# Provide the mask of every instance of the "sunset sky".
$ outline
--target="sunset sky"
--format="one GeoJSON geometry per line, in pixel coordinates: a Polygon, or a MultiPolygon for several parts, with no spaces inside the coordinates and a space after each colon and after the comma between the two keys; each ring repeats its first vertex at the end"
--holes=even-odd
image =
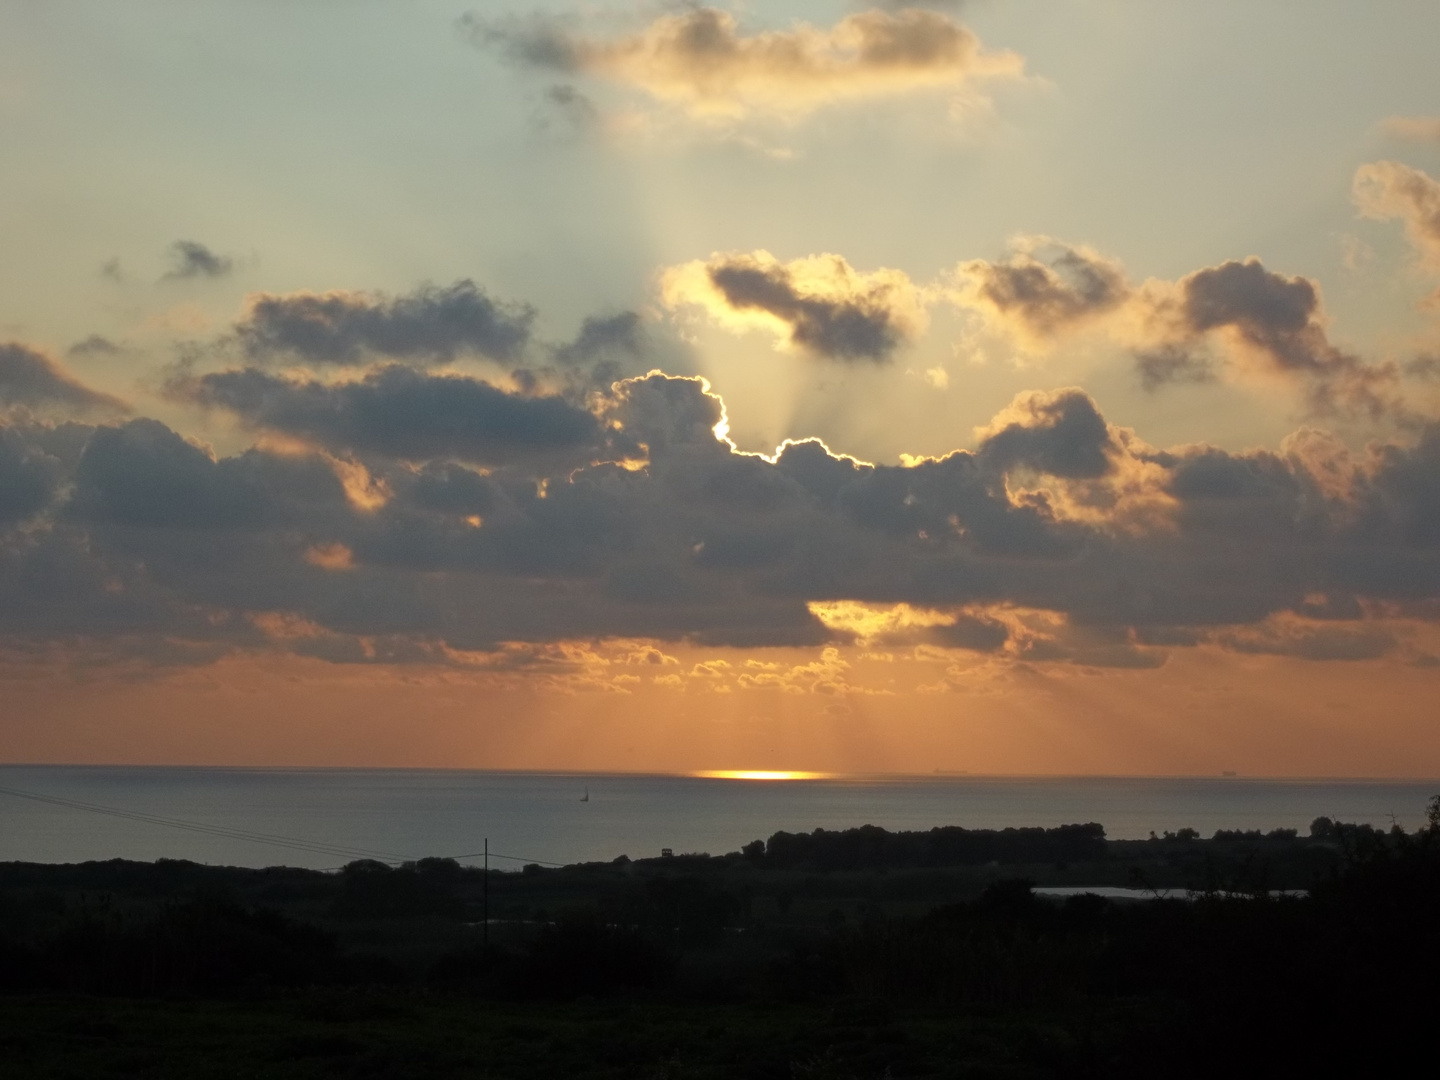
{"type": "Polygon", "coordinates": [[[547,5],[452,0],[0,0],[0,761],[435,766],[594,770],[1440,776],[1440,4],[1141,0],[974,0],[914,6],[795,0],[723,7],[603,0],[547,5]]]}

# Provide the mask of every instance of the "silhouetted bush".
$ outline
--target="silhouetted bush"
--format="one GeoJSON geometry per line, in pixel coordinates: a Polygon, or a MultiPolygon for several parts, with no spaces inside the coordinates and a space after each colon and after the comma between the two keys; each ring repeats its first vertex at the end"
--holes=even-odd
{"type": "Polygon", "coordinates": [[[113,913],[77,913],[34,941],[10,943],[0,955],[0,977],[6,989],[45,989],[89,993],[140,994],[211,993],[251,986],[292,986],[332,980],[343,973],[333,939],[319,929],[271,911],[250,911],[222,898],[203,898],[167,905],[149,916],[128,917],[113,913]]]}
{"type": "Polygon", "coordinates": [[[719,886],[698,876],[687,875],[678,877],[664,876],[651,879],[644,884],[644,902],[639,910],[640,920],[644,925],[673,932],[683,941],[706,942],[715,940],[740,909],[741,903],[738,898],[719,886]]]}
{"type": "Polygon", "coordinates": [[[463,902],[455,892],[463,870],[452,859],[426,859],[394,868],[374,860],[358,860],[346,865],[340,874],[341,890],[333,905],[334,914],[341,917],[380,919],[425,916],[457,917],[463,910],[463,902]]]}

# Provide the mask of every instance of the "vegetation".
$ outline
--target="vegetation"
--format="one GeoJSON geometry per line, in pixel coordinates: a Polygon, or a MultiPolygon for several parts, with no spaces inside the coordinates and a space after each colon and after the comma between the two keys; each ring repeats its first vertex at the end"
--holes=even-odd
{"type": "Polygon", "coordinates": [[[0,1058],[11,1076],[961,1077],[1196,1075],[1350,1068],[1376,1072],[1425,1044],[1440,992],[1440,799],[1417,833],[1316,821],[1309,832],[1221,833],[1203,840],[1189,830],[1135,842],[1106,841],[1101,827],[902,833],[867,828],[773,837],[724,856],[687,855],[489,874],[436,858],[398,867],[357,861],[338,873],[208,867],[186,862],[0,865],[0,1058]],[[1036,884],[1186,889],[1186,898],[1139,902],[1037,895],[1036,884]]]}

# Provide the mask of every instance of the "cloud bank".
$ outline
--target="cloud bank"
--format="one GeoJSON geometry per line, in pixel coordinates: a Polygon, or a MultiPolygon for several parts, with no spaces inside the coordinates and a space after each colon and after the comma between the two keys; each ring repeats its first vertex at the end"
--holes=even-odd
{"type": "MultiPolygon", "coordinates": [[[[557,398],[527,396],[473,379],[390,365],[338,384],[248,368],[183,379],[172,390],[292,442],[221,457],[151,418],[107,425],[19,419],[0,425],[0,647],[77,649],[193,664],[233,650],[281,651],[346,663],[411,662],[512,670],[572,661],[581,642],[628,640],[743,647],[861,642],[1026,663],[1143,668],[1163,665],[1168,650],[1193,646],[1324,659],[1425,658],[1416,635],[1440,615],[1440,426],[1357,454],[1321,432],[1300,432],[1278,451],[1229,452],[1202,445],[1160,451],[1112,424],[1080,389],[1022,394],[980,433],[975,448],[899,466],[864,464],[814,440],[788,441],[769,458],[740,452],[723,438],[725,406],[703,380],[655,373],[619,382],[584,408],[557,398]]],[[[828,668],[785,684],[840,693],[844,673],[828,668]]]]}

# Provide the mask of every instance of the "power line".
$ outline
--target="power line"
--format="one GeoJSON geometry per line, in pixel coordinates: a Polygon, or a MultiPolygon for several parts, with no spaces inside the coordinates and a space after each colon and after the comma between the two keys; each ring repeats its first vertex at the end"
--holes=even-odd
{"type": "MultiPolygon", "coordinates": [[[[203,823],[85,802],[60,796],[46,795],[0,786],[1,794],[73,810],[87,812],[229,839],[317,854],[367,859],[395,865],[416,860],[391,852],[384,852],[203,823]]],[[[532,858],[501,854],[491,851],[488,856],[516,862],[560,868],[567,864],[532,858]]],[[[483,857],[484,851],[465,854],[439,857],[457,860],[483,857]]]]}
{"type": "Polygon", "coordinates": [[[0,787],[0,794],[58,806],[63,808],[88,812],[230,839],[321,854],[362,858],[377,858],[383,861],[406,861],[405,857],[389,852],[381,852],[291,837],[189,821],[136,811],[98,805],[77,800],[0,787]]]}

